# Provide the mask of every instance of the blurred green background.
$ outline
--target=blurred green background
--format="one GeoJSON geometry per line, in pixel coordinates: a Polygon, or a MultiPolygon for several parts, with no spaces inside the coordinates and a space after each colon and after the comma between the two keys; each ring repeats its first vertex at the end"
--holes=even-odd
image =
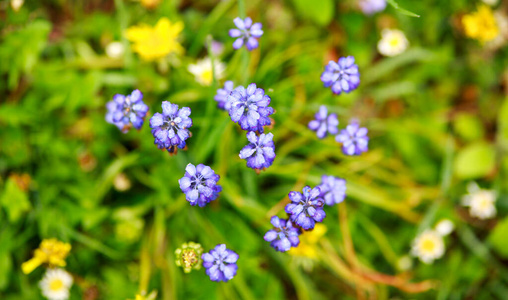
{"type": "MultiPolygon", "coordinates": [[[[76,276],[70,299],[133,299],[140,289],[158,290],[158,299],[503,299],[508,295],[508,218],[508,156],[508,48],[491,48],[464,36],[459,17],[476,9],[480,1],[399,0],[397,4],[421,16],[413,18],[391,6],[371,17],[361,14],[354,1],[258,0],[241,1],[231,0],[165,0],[149,8],[136,1],[28,0],[16,12],[7,0],[0,2],[0,299],[43,299],[37,284],[45,271],[41,267],[29,275],[21,274],[20,264],[30,258],[42,239],[54,237],[73,245],[65,269],[76,276]],[[257,176],[237,155],[246,142],[245,134],[212,99],[222,82],[202,87],[186,67],[207,55],[207,36],[224,44],[224,53],[216,57],[227,65],[225,78],[244,85],[253,82],[266,90],[276,111],[273,131],[277,156],[273,165],[257,176]],[[346,202],[326,209],[326,234],[310,246],[314,251],[306,258],[275,251],[263,238],[273,214],[283,217],[288,192],[319,184],[323,173],[347,179],[346,202]],[[135,88],[142,90],[151,114],[160,111],[163,99],[192,109],[193,124],[187,150],[173,157],[155,147],[147,119],[142,129],[124,134],[104,120],[106,103],[117,93],[128,94],[135,88]],[[186,53],[165,62],[145,62],[132,52],[124,33],[129,26],[145,23],[153,26],[162,16],[185,24],[180,39],[186,53]],[[201,243],[206,251],[221,243],[240,254],[238,275],[228,283],[211,282],[202,269],[185,275],[174,263],[174,250],[187,240],[201,243]],[[358,157],[345,157],[332,137],[320,140],[305,126],[322,103],[339,116],[341,129],[354,117],[369,129],[370,150],[358,157]],[[177,183],[188,163],[209,165],[221,176],[222,194],[205,208],[190,207],[177,183]],[[318,79],[329,59],[354,54],[361,73],[360,88],[349,94],[334,96],[318,79]],[[429,266],[409,256],[412,239],[444,217],[453,221],[457,229],[445,239],[446,253],[429,266]],[[471,179],[497,192],[497,218],[485,221],[472,218],[460,202],[471,179]],[[228,32],[238,14],[263,23],[264,34],[256,51],[233,50],[228,32]],[[407,51],[393,58],[383,58],[376,50],[382,28],[399,28],[411,42],[407,51]],[[106,55],[105,48],[113,41],[122,42],[125,53],[116,59],[106,55]]],[[[506,2],[495,7],[506,14],[506,2]]]]}

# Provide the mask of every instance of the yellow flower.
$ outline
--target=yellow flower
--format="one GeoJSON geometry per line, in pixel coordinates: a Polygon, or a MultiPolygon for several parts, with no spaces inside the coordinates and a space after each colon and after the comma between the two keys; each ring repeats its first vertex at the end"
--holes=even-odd
{"type": "Polygon", "coordinates": [[[137,294],[135,300],[155,300],[157,296],[157,291],[153,291],[149,294],[147,296],[145,291],[144,291],[139,294],[137,294]]]}
{"type": "Polygon", "coordinates": [[[26,274],[30,273],[40,265],[46,263],[53,267],[58,266],[63,268],[66,264],[65,259],[68,255],[71,249],[71,244],[61,242],[55,239],[44,239],[41,243],[38,249],[34,250],[34,257],[26,262],[22,264],[22,272],[26,274]]]}
{"type": "Polygon", "coordinates": [[[465,15],[462,19],[462,23],[464,27],[465,33],[468,37],[476,39],[482,42],[486,42],[492,40],[497,37],[499,33],[499,29],[495,18],[491,8],[485,5],[483,5],[478,8],[478,11],[470,14],[465,15]]]}
{"type": "Polygon", "coordinates": [[[127,29],[126,34],[127,39],[128,39],[134,43],[132,46],[134,52],[136,52],[140,55],[142,59],[150,61],[159,59],[173,53],[178,54],[183,53],[183,48],[177,40],[179,35],[183,29],[183,23],[181,22],[171,23],[169,19],[165,18],[161,18],[154,27],[144,24],[137,26],[133,26],[127,29]]]}
{"type": "Polygon", "coordinates": [[[314,230],[306,233],[300,236],[300,244],[295,248],[291,248],[288,253],[293,256],[305,257],[312,259],[317,259],[318,257],[316,249],[316,245],[323,235],[324,236],[327,230],[326,226],[322,224],[316,224],[314,230]]]}

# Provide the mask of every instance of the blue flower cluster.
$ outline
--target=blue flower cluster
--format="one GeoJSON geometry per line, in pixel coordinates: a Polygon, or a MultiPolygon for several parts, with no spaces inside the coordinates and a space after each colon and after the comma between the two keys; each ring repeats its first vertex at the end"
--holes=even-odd
{"type": "Polygon", "coordinates": [[[148,106],[142,101],[143,97],[142,93],[136,89],[130,95],[126,96],[117,93],[113,98],[114,99],[106,104],[107,111],[106,118],[106,122],[116,125],[123,133],[127,133],[130,130],[131,126],[139,130],[142,126],[146,115],[148,111],[148,106]]]}
{"type": "Polygon", "coordinates": [[[257,87],[255,83],[250,83],[246,89],[242,86],[239,86],[232,91],[229,95],[226,104],[229,109],[228,111],[232,121],[239,124],[242,129],[248,131],[256,131],[263,133],[264,131],[263,126],[267,126],[271,125],[271,120],[269,116],[274,113],[274,109],[269,106],[271,99],[267,94],[266,96],[263,89],[257,87]]]}
{"type": "Polygon", "coordinates": [[[342,152],[346,155],[359,155],[368,150],[368,143],[369,139],[367,135],[368,131],[367,129],[359,126],[358,122],[354,120],[344,129],[339,132],[337,127],[339,123],[336,113],[328,115],[326,106],[322,105],[319,110],[315,115],[315,120],[310,121],[308,124],[308,128],[316,132],[318,138],[323,139],[328,133],[335,136],[335,140],[340,143],[342,143],[342,152]]]}
{"type": "Polygon", "coordinates": [[[235,84],[231,81],[226,81],[223,88],[218,89],[214,98],[218,103],[218,108],[228,111],[232,121],[239,124],[242,129],[248,131],[247,136],[249,143],[240,151],[239,158],[247,160],[247,166],[258,171],[265,169],[272,165],[275,157],[275,146],[272,133],[264,134],[264,126],[268,126],[272,125],[272,121],[270,117],[274,112],[273,108],[269,106],[271,99],[262,89],[257,87],[256,83],[252,83],[246,87],[240,86],[233,88],[235,84]],[[255,134],[258,132],[259,136],[255,134]]]}
{"type": "Polygon", "coordinates": [[[348,93],[355,89],[359,86],[360,80],[358,67],[355,63],[355,60],[353,56],[346,57],[341,57],[337,62],[331,61],[329,62],[321,76],[321,79],[325,87],[331,87],[333,93],[337,95],[343,92],[348,93]]]}
{"type": "MultiPolygon", "coordinates": [[[[247,132],[248,144],[240,150],[239,157],[245,160],[248,167],[258,172],[271,166],[276,156],[275,151],[274,134],[265,132],[265,127],[273,125],[274,121],[269,117],[276,111],[270,106],[271,98],[255,83],[251,83],[247,87],[234,85],[233,81],[226,81],[223,87],[218,89],[214,98],[219,109],[227,111],[232,121],[247,132]]],[[[271,222],[274,228],[267,231],[263,238],[277,251],[285,252],[300,244],[299,236],[306,231],[314,229],[316,223],[323,221],[326,216],[324,209],[325,204],[330,206],[343,202],[346,196],[346,180],[323,174],[321,184],[313,188],[305,186],[302,191],[291,191],[288,195],[291,202],[285,206],[286,220],[272,215],[271,222]]],[[[154,144],[172,154],[176,154],[177,150],[186,148],[187,139],[192,136],[189,130],[193,124],[190,107],[180,107],[167,101],[162,101],[162,113],[155,113],[150,119],[151,132],[154,138],[154,144]]],[[[315,132],[319,139],[325,138],[328,134],[334,135],[337,142],[342,143],[342,151],[348,155],[358,155],[368,150],[368,130],[359,126],[358,122],[353,121],[344,129],[339,132],[339,120],[335,113],[329,113],[326,105],[321,105],[313,120],[308,123],[308,128],[315,132]]],[[[223,188],[218,184],[220,177],[211,167],[203,164],[194,165],[190,163],[186,166],[184,175],[179,181],[179,186],[190,205],[202,207],[217,199],[223,188]]],[[[143,96],[139,90],[134,90],[129,96],[117,95],[107,105],[106,121],[115,125],[125,134],[131,127],[141,129],[149,108],[142,100],[143,96]]],[[[358,88],[360,81],[360,73],[353,56],[339,58],[338,62],[330,61],[321,76],[321,80],[326,88],[330,87],[334,94],[348,93],[358,88]]],[[[212,281],[229,281],[237,274],[239,254],[227,248],[225,244],[220,244],[201,256],[206,273],[212,281]]],[[[250,17],[244,19],[235,18],[234,22],[237,28],[229,30],[229,35],[237,39],[233,43],[233,49],[240,49],[244,44],[249,51],[259,47],[258,39],[263,35],[262,23],[253,23],[250,17]]]]}
{"type": "Polygon", "coordinates": [[[206,274],[210,277],[210,280],[218,282],[222,281],[226,282],[232,279],[236,275],[238,267],[236,263],[240,256],[235,252],[231,250],[227,249],[225,244],[219,244],[213,249],[206,253],[203,253],[201,257],[203,261],[203,266],[206,270],[206,274]]]}
{"type": "Polygon", "coordinates": [[[262,23],[256,23],[252,24],[252,18],[248,17],[242,20],[241,18],[237,17],[233,21],[237,28],[229,30],[230,37],[237,38],[233,44],[233,49],[240,49],[245,43],[247,50],[251,51],[258,48],[259,44],[257,38],[260,38],[263,34],[262,27],[262,23]]]}
{"type": "Polygon", "coordinates": [[[193,206],[197,204],[198,206],[203,207],[208,203],[216,199],[223,188],[217,183],[220,178],[210,167],[200,164],[197,167],[190,163],[186,166],[186,174],[179,180],[179,184],[182,191],[186,196],[186,200],[193,206]]]}
{"type": "Polygon", "coordinates": [[[159,149],[167,149],[168,152],[176,154],[177,148],[184,149],[186,145],[186,140],[190,137],[190,133],[188,129],[193,125],[192,120],[189,116],[191,112],[190,108],[186,107],[179,109],[178,105],[169,103],[168,101],[162,101],[162,113],[155,113],[150,120],[150,126],[152,129],[152,133],[155,139],[155,143],[159,149]]]}
{"type": "Polygon", "coordinates": [[[251,131],[247,133],[247,138],[250,143],[243,148],[240,152],[239,157],[247,160],[247,167],[260,170],[271,166],[275,157],[275,148],[273,140],[273,135],[272,133],[256,135],[254,132],[251,131]]]}
{"type": "Polygon", "coordinates": [[[316,132],[317,136],[321,139],[325,137],[328,133],[334,135],[338,133],[338,129],[337,127],[339,123],[337,115],[333,113],[328,115],[328,111],[326,105],[322,105],[319,110],[315,115],[315,120],[309,121],[308,128],[316,132]]]}

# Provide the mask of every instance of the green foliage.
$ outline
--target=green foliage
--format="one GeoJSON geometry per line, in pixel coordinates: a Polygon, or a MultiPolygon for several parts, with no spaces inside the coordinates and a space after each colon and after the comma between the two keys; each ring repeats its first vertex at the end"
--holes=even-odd
{"type": "Polygon", "coordinates": [[[459,16],[476,8],[468,1],[388,1],[391,7],[370,17],[359,12],[355,1],[310,0],[236,1],[165,1],[148,10],[138,1],[57,1],[26,1],[17,13],[4,1],[0,9],[0,91],[0,300],[42,299],[38,284],[46,267],[25,275],[20,268],[44,238],[57,238],[73,245],[65,269],[76,276],[70,299],[132,299],[142,290],[157,291],[158,299],[353,299],[505,299],[508,286],[506,231],[508,207],[508,105],[506,86],[507,47],[492,48],[464,37],[459,16]],[[324,173],[347,179],[346,202],[326,209],[326,234],[312,247],[315,256],[304,258],[274,251],[263,238],[272,215],[283,217],[288,192],[319,184],[324,173]],[[217,109],[213,96],[224,80],[233,80],[237,86],[256,82],[272,99],[275,125],[267,131],[274,133],[277,157],[271,167],[257,175],[237,154],[247,142],[245,135],[226,113],[217,109]],[[185,24],[180,40],[186,54],[154,62],[142,61],[125,38],[126,28],[142,23],[153,25],[162,16],[185,24]],[[228,283],[210,282],[203,269],[186,274],[174,264],[174,250],[189,241],[199,242],[207,251],[221,242],[240,254],[238,275],[228,283]],[[192,108],[193,123],[187,149],[172,157],[154,146],[148,120],[167,101],[192,108]],[[323,103],[339,117],[341,130],[353,118],[369,129],[369,151],[357,157],[344,156],[331,135],[321,141],[306,126],[323,103]],[[223,193],[205,208],[191,207],[177,184],[188,163],[211,165],[220,177],[223,193]],[[143,128],[124,134],[104,120],[105,105],[116,93],[126,94],[140,88],[150,109],[143,128]],[[337,97],[321,85],[320,75],[329,59],[354,54],[361,73],[360,89],[337,97]],[[445,218],[454,221],[457,230],[445,238],[445,255],[428,266],[409,256],[414,236],[445,218]],[[215,58],[227,64],[224,78],[207,87],[199,85],[186,67],[208,55],[210,39],[224,43],[224,51],[215,58]],[[460,203],[470,181],[497,193],[497,216],[491,220],[474,219],[460,203]],[[264,34],[256,51],[233,50],[228,32],[239,14],[263,23],[264,34]],[[406,34],[411,46],[396,57],[381,57],[376,48],[383,28],[398,28],[406,34]],[[106,50],[112,41],[119,42],[125,51],[119,57],[109,57],[106,50]],[[29,183],[19,181],[28,175],[29,183]]]}
{"type": "Polygon", "coordinates": [[[484,142],[477,142],[472,144],[471,144],[464,148],[458,153],[454,164],[455,174],[462,179],[469,179],[482,177],[488,175],[492,171],[495,166],[495,150],[493,146],[484,142]]]}

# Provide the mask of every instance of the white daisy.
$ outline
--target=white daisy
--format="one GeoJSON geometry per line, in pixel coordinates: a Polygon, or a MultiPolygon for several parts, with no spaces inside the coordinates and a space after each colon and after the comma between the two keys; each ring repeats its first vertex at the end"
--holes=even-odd
{"type": "Polygon", "coordinates": [[[11,7],[15,12],[19,11],[19,9],[23,6],[24,2],[24,0],[11,0],[10,5],[11,3],[11,7]]]}
{"type": "Polygon", "coordinates": [[[454,229],[454,225],[452,221],[448,219],[442,219],[437,223],[435,227],[435,231],[442,236],[445,236],[450,234],[454,229]]]}
{"type": "Polygon", "coordinates": [[[382,36],[380,41],[379,41],[377,46],[380,53],[385,56],[395,56],[400,54],[404,52],[408,47],[409,43],[406,37],[402,31],[395,29],[384,29],[381,34],[382,36]]]}
{"type": "Polygon", "coordinates": [[[47,299],[52,300],[67,300],[69,297],[69,290],[73,282],[73,278],[69,273],[62,269],[58,268],[48,269],[39,284],[43,294],[47,299]]]}
{"type": "MultiPolygon", "coordinates": [[[[207,57],[199,61],[195,64],[188,65],[188,71],[195,76],[195,80],[202,85],[206,86],[210,86],[213,80],[212,67],[212,63],[211,58],[207,57]]],[[[220,62],[219,60],[215,60],[214,63],[215,79],[218,80],[222,79],[224,76],[224,72],[226,67],[224,63],[220,62]]]]}
{"type": "Polygon", "coordinates": [[[498,2],[498,0],[483,0],[481,1],[488,5],[493,6],[497,4],[498,2]]]}
{"type": "Polygon", "coordinates": [[[473,182],[468,185],[467,189],[469,193],[462,197],[462,204],[469,207],[469,212],[471,216],[476,217],[480,219],[486,219],[494,217],[496,214],[496,209],[495,205],[496,197],[496,192],[489,190],[480,189],[477,184],[473,182]]]}
{"type": "Polygon", "coordinates": [[[124,47],[122,43],[120,42],[115,41],[110,43],[106,46],[106,47],[105,51],[108,57],[115,58],[120,58],[123,56],[124,52],[124,47]]]}
{"type": "Polygon", "coordinates": [[[431,264],[434,260],[443,256],[445,249],[443,240],[441,235],[437,232],[433,230],[427,230],[417,236],[413,242],[411,251],[412,255],[417,257],[423,262],[427,264],[431,264]]]}

